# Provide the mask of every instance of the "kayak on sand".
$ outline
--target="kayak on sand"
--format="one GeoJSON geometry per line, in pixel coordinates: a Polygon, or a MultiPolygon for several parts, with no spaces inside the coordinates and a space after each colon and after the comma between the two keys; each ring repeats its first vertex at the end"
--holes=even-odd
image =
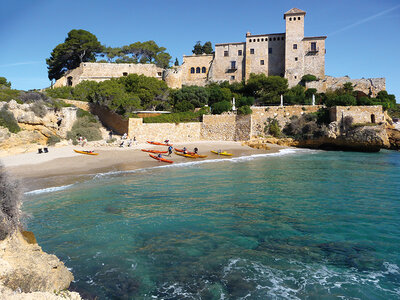
{"type": "Polygon", "coordinates": [[[164,154],[169,152],[168,151],[154,150],[145,149],[141,149],[141,151],[145,152],[154,153],[160,153],[164,154]]]}
{"type": "Polygon", "coordinates": [[[159,157],[151,154],[149,154],[150,157],[157,160],[168,163],[173,163],[173,161],[162,158],[159,157]]]}
{"type": "Polygon", "coordinates": [[[97,155],[100,153],[95,153],[94,151],[82,150],[83,151],[77,150],[74,149],[75,152],[77,153],[89,155],[97,155]]]}
{"type": "Polygon", "coordinates": [[[224,152],[226,151],[220,152],[212,150],[211,152],[218,155],[230,156],[234,155],[232,153],[224,152]]]}
{"type": "Polygon", "coordinates": [[[172,146],[172,144],[169,144],[157,142],[151,141],[147,141],[147,143],[155,145],[168,146],[172,146]]]}

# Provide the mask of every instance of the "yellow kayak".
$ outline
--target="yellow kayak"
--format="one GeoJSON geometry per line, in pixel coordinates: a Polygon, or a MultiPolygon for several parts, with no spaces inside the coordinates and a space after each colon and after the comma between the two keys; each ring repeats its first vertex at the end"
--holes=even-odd
{"type": "Polygon", "coordinates": [[[198,156],[188,154],[180,153],[175,151],[174,153],[177,155],[189,158],[197,158],[198,156]]]}
{"type": "Polygon", "coordinates": [[[89,155],[97,155],[100,153],[96,153],[92,151],[85,151],[75,150],[75,149],[73,150],[77,153],[89,155]]]}
{"type": "Polygon", "coordinates": [[[224,151],[225,152],[221,152],[219,153],[218,151],[214,151],[212,150],[211,152],[218,155],[230,156],[234,156],[232,155],[234,154],[226,152],[224,151]]]}

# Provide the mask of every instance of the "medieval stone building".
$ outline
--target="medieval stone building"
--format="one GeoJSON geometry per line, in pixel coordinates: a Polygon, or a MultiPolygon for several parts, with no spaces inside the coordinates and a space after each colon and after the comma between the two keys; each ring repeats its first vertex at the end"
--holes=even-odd
{"type": "MultiPolygon", "coordinates": [[[[183,56],[183,65],[164,70],[152,64],[85,63],[81,63],[79,67],[68,72],[55,83],[54,87],[65,86],[74,86],[84,80],[101,81],[117,77],[126,76],[133,73],[157,78],[166,82],[170,88],[180,88],[184,85],[194,85],[203,86],[210,82],[218,82],[227,81],[231,83],[248,80],[251,73],[260,74],[280,76],[287,78],[290,87],[294,86],[300,82],[303,75],[308,74],[315,75],[319,80],[312,83],[309,87],[315,88],[320,92],[341,87],[345,83],[332,77],[325,76],[325,36],[304,37],[304,25],[306,12],[294,7],[283,15],[286,26],[285,33],[257,34],[247,33],[243,42],[215,44],[215,54],[210,54],[183,56]]],[[[372,80],[361,79],[351,80],[354,85],[359,85],[359,89],[370,95],[375,96],[377,92],[385,88],[385,78],[377,78],[372,80]]]]}

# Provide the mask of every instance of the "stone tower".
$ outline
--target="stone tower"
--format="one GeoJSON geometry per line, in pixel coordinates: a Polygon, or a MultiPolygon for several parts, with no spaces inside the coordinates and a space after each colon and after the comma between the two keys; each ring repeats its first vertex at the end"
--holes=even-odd
{"type": "Polygon", "coordinates": [[[285,76],[288,80],[290,87],[296,85],[301,79],[303,75],[304,65],[304,57],[305,49],[303,49],[304,29],[304,20],[306,12],[301,10],[297,8],[293,8],[284,14],[284,18],[286,22],[285,50],[285,76]]]}

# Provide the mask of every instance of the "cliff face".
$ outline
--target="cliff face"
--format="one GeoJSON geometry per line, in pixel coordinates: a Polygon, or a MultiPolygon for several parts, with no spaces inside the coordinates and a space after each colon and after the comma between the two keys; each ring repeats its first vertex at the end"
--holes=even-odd
{"type": "Polygon", "coordinates": [[[59,110],[55,110],[50,108],[45,108],[45,114],[42,118],[37,116],[32,109],[34,104],[18,104],[16,101],[12,100],[8,103],[0,102],[0,110],[6,105],[8,111],[12,113],[17,121],[21,129],[21,131],[16,134],[9,132],[7,128],[0,127],[0,150],[11,150],[15,153],[29,151],[37,148],[37,144],[46,145],[49,137],[54,136],[58,136],[62,138],[66,138],[66,134],[71,128],[76,119],[76,113],[77,109],[72,107],[63,107],[59,110]]]}
{"type": "Polygon", "coordinates": [[[67,289],[73,279],[73,275],[56,256],[45,253],[35,241],[33,234],[22,234],[18,232],[0,242],[0,299],[80,299],[79,294],[66,291],[62,291],[67,289]]]}

